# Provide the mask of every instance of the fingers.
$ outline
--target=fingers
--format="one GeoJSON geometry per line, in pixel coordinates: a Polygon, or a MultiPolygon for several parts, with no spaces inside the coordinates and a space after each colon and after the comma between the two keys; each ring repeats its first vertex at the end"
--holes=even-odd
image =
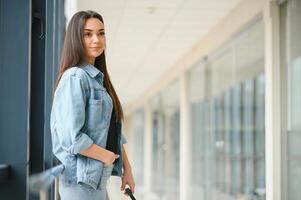
{"type": "Polygon", "coordinates": [[[122,179],[121,191],[125,190],[126,183],[124,179],[122,179]]]}
{"type": "Polygon", "coordinates": [[[135,191],[135,185],[134,184],[130,184],[129,186],[133,194],[135,191]]]}
{"type": "Polygon", "coordinates": [[[114,154],[113,158],[112,156],[111,164],[115,162],[115,160],[119,158],[119,155],[118,154],[114,154]]]}
{"type": "Polygon", "coordinates": [[[129,182],[123,181],[122,180],[121,191],[125,190],[126,185],[128,185],[130,189],[132,192],[133,194],[135,191],[135,184],[130,184],[129,182]]]}
{"type": "Polygon", "coordinates": [[[115,161],[117,159],[121,156],[117,154],[112,154],[108,160],[109,161],[105,162],[105,166],[107,166],[113,164],[115,161]]]}
{"type": "Polygon", "coordinates": [[[118,154],[114,154],[111,160],[110,164],[113,164],[115,160],[119,158],[119,155],[118,154]]]}

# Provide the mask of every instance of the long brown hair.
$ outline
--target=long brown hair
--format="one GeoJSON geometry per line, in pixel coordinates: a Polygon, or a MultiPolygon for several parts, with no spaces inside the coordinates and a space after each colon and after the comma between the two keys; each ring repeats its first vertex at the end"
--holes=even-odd
{"type": "MultiPolygon", "coordinates": [[[[80,11],[74,14],[69,23],[66,31],[64,43],[62,51],[60,66],[60,70],[55,84],[55,90],[64,72],[68,69],[86,61],[84,54],[84,46],[83,42],[84,32],[84,28],[86,20],[90,18],[96,18],[100,20],[104,24],[103,19],[101,15],[93,11],[87,10],[89,11],[80,11]]],[[[100,70],[104,75],[104,87],[106,88],[112,99],[115,113],[117,122],[123,120],[123,111],[119,99],[113,86],[110,79],[106,65],[105,50],[100,56],[96,57],[94,66],[100,70]]]]}

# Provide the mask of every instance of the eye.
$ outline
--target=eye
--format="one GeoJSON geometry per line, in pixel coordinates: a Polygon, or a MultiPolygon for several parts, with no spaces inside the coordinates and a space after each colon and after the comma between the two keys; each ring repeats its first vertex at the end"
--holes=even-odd
{"type": "Polygon", "coordinates": [[[86,32],[85,34],[84,32],[84,36],[89,37],[92,35],[90,32],[86,32]]]}
{"type": "Polygon", "coordinates": [[[100,32],[99,35],[103,36],[104,34],[105,36],[105,32],[100,32]]]}

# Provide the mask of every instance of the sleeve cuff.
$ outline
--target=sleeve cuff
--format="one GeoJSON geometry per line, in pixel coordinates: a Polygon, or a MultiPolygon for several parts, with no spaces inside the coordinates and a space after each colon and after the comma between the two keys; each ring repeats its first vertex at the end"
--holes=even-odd
{"type": "Polygon", "coordinates": [[[77,154],[84,150],[88,148],[94,143],[93,141],[87,134],[83,133],[82,133],[80,137],[76,139],[76,141],[70,146],[69,151],[72,154],[77,154]]]}

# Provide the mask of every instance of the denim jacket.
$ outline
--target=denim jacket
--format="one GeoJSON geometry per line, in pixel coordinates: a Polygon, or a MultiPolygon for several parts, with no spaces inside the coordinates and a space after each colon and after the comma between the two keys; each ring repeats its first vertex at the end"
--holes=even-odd
{"type": "MultiPolygon", "coordinates": [[[[55,156],[61,161],[65,168],[62,175],[62,181],[72,184],[77,184],[81,182],[85,183],[96,189],[98,188],[102,174],[103,162],[78,154],[92,145],[93,143],[104,148],[106,147],[106,143],[110,122],[111,114],[113,107],[112,99],[106,90],[103,85],[103,73],[91,64],[84,64],[83,65],[72,67],[64,72],[54,94],[50,120],[52,140],[52,149],[55,156]]],[[[115,163],[112,174],[116,176],[122,176],[122,153],[121,146],[127,142],[121,131],[121,123],[117,125],[119,145],[118,152],[120,156],[115,163]]]]}

